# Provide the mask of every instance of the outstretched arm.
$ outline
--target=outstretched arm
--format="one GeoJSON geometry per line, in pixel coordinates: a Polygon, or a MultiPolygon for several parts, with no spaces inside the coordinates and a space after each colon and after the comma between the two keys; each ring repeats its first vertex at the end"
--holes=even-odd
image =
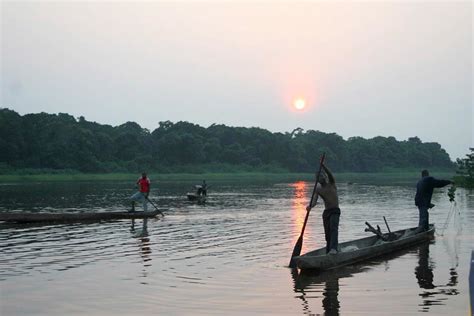
{"type": "Polygon", "coordinates": [[[443,187],[452,183],[452,181],[448,180],[440,180],[433,178],[433,185],[434,187],[439,188],[443,187]]]}
{"type": "Polygon", "coordinates": [[[323,162],[322,166],[325,172],[328,177],[328,179],[329,183],[334,184],[335,184],[335,179],[333,175],[330,170],[326,167],[324,163],[323,162]]]}

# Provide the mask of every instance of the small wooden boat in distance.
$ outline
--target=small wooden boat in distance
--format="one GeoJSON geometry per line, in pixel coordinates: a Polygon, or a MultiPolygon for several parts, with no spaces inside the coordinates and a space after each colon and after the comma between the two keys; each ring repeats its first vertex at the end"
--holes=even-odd
{"type": "Polygon", "coordinates": [[[149,218],[157,216],[161,211],[155,210],[154,211],[142,212],[94,212],[76,213],[72,212],[54,213],[45,213],[37,212],[39,213],[27,212],[0,212],[0,221],[23,223],[53,222],[70,222],[93,221],[127,219],[132,219],[149,218]]]}
{"type": "Polygon", "coordinates": [[[328,270],[358,262],[393,252],[419,243],[433,238],[435,229],[433,224],[431,224],[428,231],[417,232],[417,227],[396,231],[391,233],[383,234],[384,240],[379,236],[373,236],[346,242],[339,244],[339,252],[336,254],[326,254],[326,249],[322,248],[315,250],[294,258],[296,263],[297,267],[303,270],[328,270]]]}
{"type": "Polygon", "coordinates": [[[189,201],[205,202],[207,197],[206,195],[199,195],[195,193],[187,193],[187,197],[189,201]]]}

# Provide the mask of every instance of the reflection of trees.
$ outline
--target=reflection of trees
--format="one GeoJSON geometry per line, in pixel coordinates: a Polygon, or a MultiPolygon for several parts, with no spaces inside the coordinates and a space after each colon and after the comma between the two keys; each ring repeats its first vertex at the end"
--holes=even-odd
{"type": "Polygon", "coordinates": [[[458,276],[456,268],[450,268],[450,277],[446,285],[435,285],[433,282],[434,278],[433,267],[434,266],[429,257],[429,247],[430,243],[427,242],[420,245],[418,249],[418,257],[419,255],[418,265],[415,269],[415,275],[420,288],[424,290],[419,295],[423,301],[421,305],[422,307],[422,311],[427,312],[432,305],[443,305],[446,299],[444,296],[456,295],[460,293],[455,287],[458,283],[458,276]]]}

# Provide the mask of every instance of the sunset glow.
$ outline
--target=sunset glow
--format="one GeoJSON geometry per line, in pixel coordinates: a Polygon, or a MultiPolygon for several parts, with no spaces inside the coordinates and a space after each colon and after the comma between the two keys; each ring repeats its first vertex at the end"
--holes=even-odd
{"type": "Polygon", "coordinates": [[[303,110],[306,106],[306,101],[302,98],[298,98],[294,100],[293,105],[295,109],[299,110],[303,110]]]}
{"type": "MultiPolygon", "coordinates": [[[[293,244],[297,240],[301,231],[304,221],[306,214],[306,206],[308,202],[306,195],[306,182],[302,181],[298,181],[291,185],[294,187],[294,193],[292,199],[292,220],[295,224],[293,230],[294,237],[293,244]]],[[[304,253],[306,250],[305,243],[303,243],[304,253]]],[[[311,227],[307,227],[307,231],[311,231],[311,227]]]]}

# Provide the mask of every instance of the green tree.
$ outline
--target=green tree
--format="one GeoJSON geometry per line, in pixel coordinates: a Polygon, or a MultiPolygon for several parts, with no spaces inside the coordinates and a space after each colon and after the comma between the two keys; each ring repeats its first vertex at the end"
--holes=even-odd
{"type": "MultiPolygon", "coordinates": [[[[207,128],[187,122],[160,121],[158,127],[151,132],[132,121],[115,127],[87,121],[82,115],[77,119],[65,113],[53,114],[44,113],[21,115],[9,109],[0,109],[0,172],[25,168],[50,169],[72,169],[84,172],[93,172],[157,170],[181,171],[202,169],[204,165],[221,170],[244,170],[278,170],[304,172],[314,172],[317,167],[320,155],[325,151],[329,166],[335,171],[372,172],[390,168],[453,168],[454,166],[445,150],[438,143],[424,143],[417,137],[412,137],[405,141],[398,141],[393,137],[375,137],[371,139],[352,137],[346,140],[337,134],[297,128],[290,133],[275,133],[259,128],[232,127],[221,124],[213,124],[207,128]]],[[[465,169],[469,165],[462,165],[465,169]]]]}
{"type": "Polygon", "coordinates": [[[461,159],[457,158],[458,172],[459,176],[455,177],[455,181],[461,186],[469,187],[470,188],[474,188],[474,148],[469,148],[470,153],[466,154],[466,158],[461,159]]]}

